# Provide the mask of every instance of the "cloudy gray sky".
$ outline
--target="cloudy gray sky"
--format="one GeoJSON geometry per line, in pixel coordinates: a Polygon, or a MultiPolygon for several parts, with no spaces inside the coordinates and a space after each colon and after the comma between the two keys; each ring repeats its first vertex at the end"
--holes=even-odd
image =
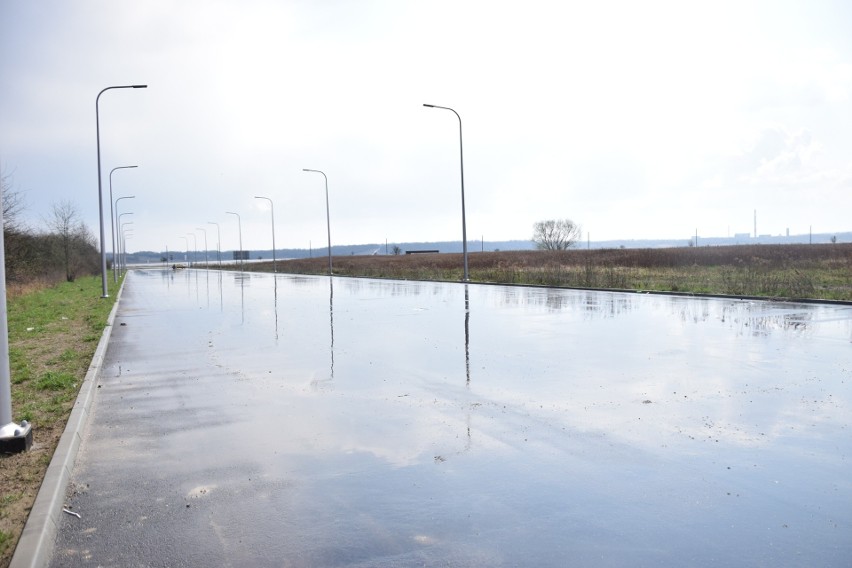
{"type": "Polygon", "coordinates": [[[98,228],[95,97],[107,85],[148,84],[147,90],[109,90],[100,97],[101,155],[107,214],[109,171],[116,166],[139,165],[113,174],[113,197],[136,195],[118,206],[133,223],[127,250],[183,249],[186,233],[195,233],[202,249],[204,227],[212,250],[220,223],[223,250],[237,248],[236,212],[241,215],[244,249],[271,248],[271,216],[262,195],[273,199],[277,247],[320,248],[326,241],[323,177],[301,169],[321,169],[328,175],[333,244],[461,239],[458,120],[450,111],[423,108],[423,102],[452,107],[462,116],[468,238],[494,240],[529,238],[536,220],[570,216],[595,240],[716,236],[752,231],[755,208],[760,234],[850,231],[852,195],[852,4],[843,1],[691,2],[628,1],[184,0],[1,0],[0,13],[0,165],[26,199],[29,224],[40,225],[56,201],[72,200],[94,233],[98,228]]]}

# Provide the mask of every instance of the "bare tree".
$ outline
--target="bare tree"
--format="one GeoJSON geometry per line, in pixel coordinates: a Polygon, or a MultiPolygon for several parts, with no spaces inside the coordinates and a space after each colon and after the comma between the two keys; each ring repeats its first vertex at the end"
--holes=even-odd
{"type": "Polygon", "coordinates": [[[33,236],[20,219],[21,215],[25,208],[24,198],[20,192],[13,188],[12,174],[5,171],[0,165],[0,200],[2,204],[3,230],[5,259],[6,283],[30,280],[38,270],[39,264],[36,260],[38,253],[38,245],[33,236]]]}
{"type": "Polygon", "coordinates": [[[0,166],[0,194],[2,194],[2,207],[3,223],[4,229],[8,232],[18,232],[22,229],[19,217],[25,207],[24,199],[21,193],[14,189],[12,185],[12,177],[10,173],[6,173],[0,166]]]}
{"type": "Polygon", "coordinates": [[[88,229],[80,219],[75,205],[71,201],[64,200],[53,204],[52,217],[47,221],[48,225],[58,239],[58,241],[65,267],[66,279],[69,283],[75,280],[78,270],[84,267],[86,259],[93,247],[93,239],[88,229]]]}
{"type": "Polygon", "coordinates": [[[581,227],[569,219],[560,219],[558,220],[547,220],[534,223],[534,233],[532,239],[538,249],[553,250],[565,250],[571,247],[581,236],[581,227]]]}

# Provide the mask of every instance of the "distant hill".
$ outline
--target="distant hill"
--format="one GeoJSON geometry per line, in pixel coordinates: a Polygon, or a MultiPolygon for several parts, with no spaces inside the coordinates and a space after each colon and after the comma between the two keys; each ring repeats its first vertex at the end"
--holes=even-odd
{"type": "MultiPolygon", "coordinates": [[[[746,235],[737,235],[733,237],[704,237],[698,235],[697,246],[724,246],[742,244],[816,244],[832,242],[833,237],[837,243],[852,242],[852,232],[783,236],[761,235],[756,238],[746,235]]],[[[441,241],[437,242],[405,242],[381,244],[375,243],[351,245],[334,245],[331,252],[335,256],[393,254],[394,247],[398,247],[403,255],[408,251],[436,250],[441,253],[461,253],[463,249],[461,241],[441,241]]],[[[695,236],[688,236],[680,239],[645,239],[580,242],[573,248],[611,249],[616,248],[658,248],[695,246],[695,236]]],[[[468,252],[527,250],[535,249],[534,243],[528,240],[489,241],[471,240],[468,243],[468,252]]],[[[276,249],[276,257],[280,259],[326,256],[327,251],[324,247],[320,249],[276,249]]],[[[135,264],[157,263],[162,262],[164,252],[148,251],[140,251],[127,255],[128,263],[135,264]]],[[[272,259],[272,249],[250,251],[250,259],[272,259]]],[[[171,262],[184,262],[184,253],[171,251],[171,262]]],[[[222,251],[222,261],[230,261],[233,257],[233,251],[222,251]]],[[[204,262],[204,252],[199,252],[197,258],[191,251],[192,262],[204,262]]],[[[208,258],[211,263],[216,262],[216,251],[209,251],[208,258]]]]}

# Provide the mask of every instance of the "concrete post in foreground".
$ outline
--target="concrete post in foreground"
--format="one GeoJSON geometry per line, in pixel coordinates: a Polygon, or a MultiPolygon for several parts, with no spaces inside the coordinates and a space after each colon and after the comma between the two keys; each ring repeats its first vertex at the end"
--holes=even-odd
{"type": "MultiPolygon", "coordinates": [[[[11,391],[11,374],[9,356],[7,305],[5,273],[5,249],[2,214],[0,214],[0,454],[15,453],[30,450],[33,439],[32,427],[27,421],[23,421],[19,424],[12,422],[11,391]]],[[[2,195],[0,191],[0,211],[2,211],[2,195]]]]}

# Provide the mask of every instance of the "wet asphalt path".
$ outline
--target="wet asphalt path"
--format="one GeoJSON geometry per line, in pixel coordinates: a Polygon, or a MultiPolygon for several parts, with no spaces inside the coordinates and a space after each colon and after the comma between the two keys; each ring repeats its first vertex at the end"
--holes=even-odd
{"type": "Polygon", "coordinates": [[[82,517],[63,516],[51,566],[850,566],[852,557],[852,308],[458,284],[416,283],[150,269],[129,273],[67,504],[82,517]]]}

